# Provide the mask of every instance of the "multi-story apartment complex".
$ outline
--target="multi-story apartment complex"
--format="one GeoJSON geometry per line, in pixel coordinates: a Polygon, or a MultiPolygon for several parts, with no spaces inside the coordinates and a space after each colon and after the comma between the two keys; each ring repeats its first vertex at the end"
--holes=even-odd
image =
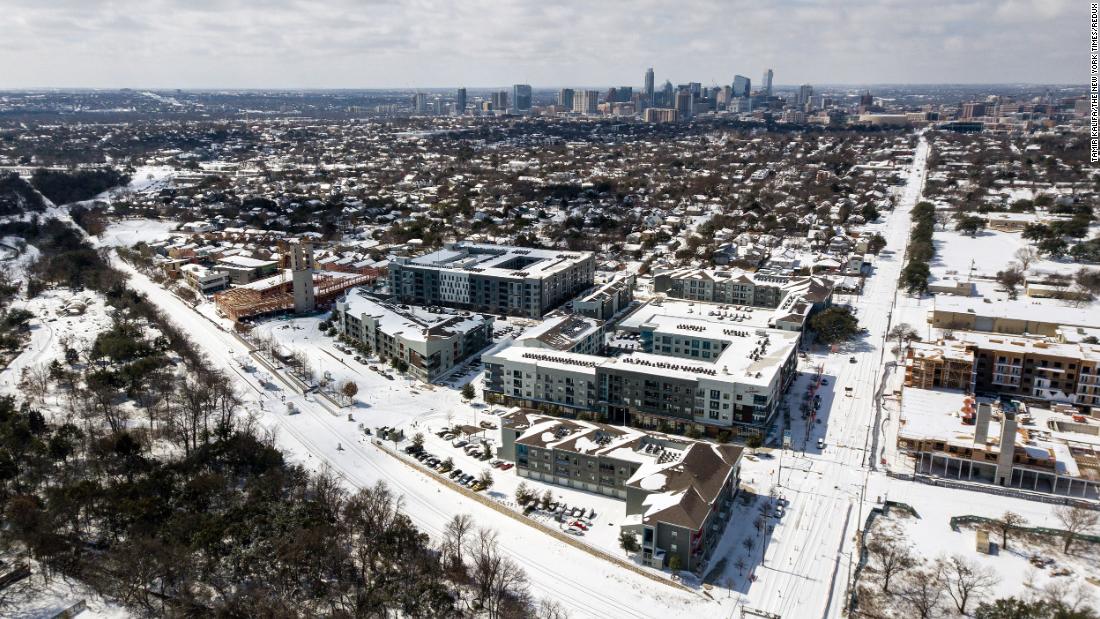
{"type": "Polygon", "coordinates": [[[616,277],[586,293],[581,297],[573,301],[573,310],[579,314],[602,320],[607,320],[632,303],[634,296],[635,276],[629,274],[616,277]]]}
{"type": "Polygon", "coordinates": [[[248,284],[272,275],[278,270],[278,260],[264,260],[238,255],[223,256],[215,262],[213,269],[227,274],[233,284],[239,285],[248,284]]]}
{"type": "Polygon", "coordinates": [[[929,312],[928,321],[933,327],[946,330],[962,330],[1021,335],[1039,335],[1055,337],[1066,327],[1092,327],[1095,323],[1092,309],[1052,305],[1048,304],[1036,305],[1032,301],[1016,300],[1002,300],[995,303],[989,303],[978,297],[941,296],[936,296],[934,308],[929,312]]]}
{"type": "Polygon", "coordinates": [[[517,346],[500,347],[481,356],[486,366],[484,389],[486,399],[568,415],[592,411],[603,421],[654,428],[665,427],[682,433],[691,430],[713,434],[723,431],[752,434],[760,433],[777,413],[782,396],[796,373],[799,333],[766,329],[755,329],[697,319],[678,319],[658,315],[640,327],[643,351],[614,357],[558,352],[550,353],[517,346]]]}
{"type": "Polygon", "coordinates": [[[678,563],[683,569],[702,572],[725,527],[739,483],[741,448],[733,445],[713,445],[603,424],[544,417],[533,412],[518,409],[502,417],[500,457],[515,461],[518,476],[616,497],[626,501],[627,522],[622,528],[640,534],[643,562],[656,568],[678,563]]]}
{"type": "Polygon", "coordinates": [[[397,305],[380,300],[359,289],[350,292],[336,303],[335,320],[339,333],[353,340],[367,345],[382,359],[400,359],[408,364],[408,372],[425,382],[432,382],[492,343],[493,320],[491,316],[444,310],[431,311],[427,309],[397,305]]]}
{"type": "Polygon", "coordinates": [[[957,389],[970,393],[1008,395],[1025,400],[1049,402],[1075,406],[1081,412],[1095,414],[1100,411],[1100,345],[1077,342],[1061,342],[1045,337],[1027,337],[975,332],[954,332],[954,340],[935,342],[916,342],[910,345],[904,362],[906,387],[927,389],[938,388],[957,389]]]}
{"type": "Polygon", "coordinates": [[[230,278],[226,272],[214,270],[198,264],[183,264],[179,269],[185,280],[193,289],[203,294],[209,294],[223,289],[229,286],[230,278]]]}
{"type": "Polygon", "coordinates": [[[977,393],[995,393],[1012,395],[1022,398],[1076,405],[1082,412],[1096,415],[1100,410],[1100,345],[1080,343],[1059,343],[1046,338],[1026,338],[974,332],[956,333],[955,337],[965,345],[971,346],[975,352],[975,389],[977,393]]]}
{"type": "Polygon", "coordinates": [[[556,313],[549,316],[538,325],[526,331],[515,339],[515,345],[549,350],[587,354],[601,354],[604,349],[604,338],[603,321],[581,315],[556,313]]]}
{"type": "Polygon", "coordinates": [[[398,301],[430,305],[441,305],[490,313],[540,318],[547,312],[593,285],[595,262],[592,252],[575,252],[468,243],[451,243],[443,249],[416,258],[398,258],[389,267],[390,292],[398,301]]]}
{"type": "Polygon", "coordinates": [[[764,274],[735,269],[726,270],[686,268],[657,274],[654,278],[654,288],[656,292],[663,292],[672,297],[698,301],[776,308],[792,293],[817,306],[827,306],[832,294],[833,285],[829,280],[818,277],[798,277],[764,274]]]}

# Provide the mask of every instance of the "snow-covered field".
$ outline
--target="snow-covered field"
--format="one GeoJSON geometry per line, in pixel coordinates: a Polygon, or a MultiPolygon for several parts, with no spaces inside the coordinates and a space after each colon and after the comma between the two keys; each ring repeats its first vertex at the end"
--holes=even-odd
{"type": "MultiPolygon", "coordinates": [[[[1062,584],[1082,585],[1092,592],[1094,606],[1100,599],[1100,588],[1084,579],[1088,576],[1095,576],[1100,568],[1100,556],[1089,556],[1084,546],[1080,546],[1081,555],[1067,556],[1060,552],[1060,546],[1056,540],[1052,546],[1037,545],[1015,538],[1009,539],[1009,549],[990,555],[977,552],[974,528],[963,528],[957,532],[950,528],[949,521],[952,516],[973,515],[996,519],[1008,511],[1024,516],[1029,527],[1041,526],[1060,528],[1052,505],[976,492],[947,489],[875,476],[867,493],[912,505],[920,518],[890,517],[901,525],[902,530],[921,556],[927,559],[960,554],[995,571],[999,578],[996,596],[1020,595],[1025,592],[1025,582],[1040,589],[1053,579],[1062,584]],[[1053,568],[1037,569],[1027,561],[1033,552],[1056,560],[1053,568]],[[1066,566],[1074,572],[1067,576],[1051,577],[1051,570],[1066,566]]],[[[991,534],[990,541],[1000,542],[999,537],[991,534]]]]}
{"type": "MultiPolygon", "coordinates": [[[[973,263],[975,276],[994,277],[998,271],[1006,269],[1015,259],[1014,255],[1016,251],[1030,245],[1020,234],[986,229],[974,236],[948,229],[944,231],[937,230],[934,234],[934,243],[936,250],[936,256],[931,265],[934,268],[938,267],[956,271],[961,275],[969,274],[973,263]]],[[[1029,267],[1029,274],[1049,274],[1058,273],[1071,275],[1077,272],[1083,265],[1066,258],[1055,260],[1045,258],[1034,261],[1029,267]]]]}
{"type": "Polygon", "coordinates": [[[142,241],[149,242],[163,240],[169,237],[179,224],[173,221],[145,219],[124,219],[113,222],[98,238],[98,244],[107,247],[128,247],[142,241]]]}

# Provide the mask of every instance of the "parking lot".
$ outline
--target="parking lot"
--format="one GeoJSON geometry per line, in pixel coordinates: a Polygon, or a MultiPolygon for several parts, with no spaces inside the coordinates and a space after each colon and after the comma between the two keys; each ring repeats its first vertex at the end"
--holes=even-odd
{"type": "Polygon", "coordinates": [[[406,427],[405,441],[398,448],[406,454],[416,432],[423,434],[423,449],[429,456],[420,459],[421,454],[411,455],[419,464],[476,491],[482,491],[490,498],[547,526],[551,526],[575,536],[585,543],[618,556],[625,556],[618,543],[619,528],[625,517],[625,502],[614,498],[518,477],[513,463],[496,459],[499,419],[492,410],[483,410],[473,416],[463,415],[461,422],[475,421],[482,433],[474,436],[460,435],[452,431],[442,432],[446,423],[414,429],[406,427]],[[522,482],[537,499],[521,506],[516,499],[516,490],[522,482]],[[478,480],[486,470],[493,478],[492,486],[486,489],[478,485],[478,480]],[[488,458],[485,451],[486,443],[489,447],[488,458]]]}

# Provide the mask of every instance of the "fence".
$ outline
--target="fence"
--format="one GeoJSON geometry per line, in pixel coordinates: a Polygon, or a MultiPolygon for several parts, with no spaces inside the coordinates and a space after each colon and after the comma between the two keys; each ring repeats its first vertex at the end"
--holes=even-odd
{"type": "Polygon", "coordinates": [[[916,518],[921,518],[914,508],[908,504],[886,500],[881,507],[875,507],[870,510],[865,521],[862,532],[858,537],[858,547],[859,559],[854,569],[852,580],[850,584],[849,601],[848,609],[849,613],[854,612],[858,606],[858,589],[857,585],[862,571],[868,560],[868,552],[866,543],[867,535],[875,519],[879,516],[888,515],[891,508],[904,512],[916,518]]]}
{"type": "MultiPolygon", "coordinates": [[[[949,522],[951,529],[958,532],[960,525],[996,526],[1000,527],[999,521],[994,519],[973,515],[953,516],[949,522]]],[[[1008,530],[1016,532],[1057,537],[1064,537],[1070,533],[1066,530],[1043,527],[1031,527],[1013,526],[1008,530]]],[[[1083,541],[1100,544],[1100,535],[1075,534],[1074,539],[1078,541],[1083,541]]]]}
{"type": "Polygon", "coordinates": [[[1075,506],[1095,510],[1100,510],[1100,503],[1066,496],[1036,492],[987,484],[973,483],[936,477],[920,474],[898,473],[887,470],[887,475],[896,479],[912,481],[945,488],[968,490],[1001,496],[1005,496],[1050,504],[1075,506]]]}

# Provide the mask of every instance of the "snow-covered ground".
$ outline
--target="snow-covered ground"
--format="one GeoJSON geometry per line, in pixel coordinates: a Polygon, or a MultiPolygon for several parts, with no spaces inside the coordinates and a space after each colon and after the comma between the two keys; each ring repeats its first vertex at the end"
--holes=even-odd
{"type": "Polygon", "coordinates": [[[64,344],[68,343],[78,350],[86,349],[91,344],[98,333],[110,325],[111,319],[103,297],[92,292],[72,293],[67,290],[54,289],[45,291],[29,301],[21,300],[13,302],[12,308],[25,308],[35,314],[35,318],[30,321],[30,340],[19,355],[5,368],[0,371],[0,390],[11,392],[15,390],[25,370],[63,357],[64,344]],[[65,310],[73,307],[73,312],[65,310]]]}
{"type": "Polygon", "coordinates": [[[0,266],[9,280],[14,281],[24,279],[30,266],[36,262],[40,255],[40,251],[32,245],[26,244],[21,237],[7,236],[0,239],[0,250],[2,254],[0,258],[0,266]]]}
{"type": "MultiPolygon", "coordinates": [[[[969,527],[954,532],[949,525],[950,517],[968,515],[997,518],[1009,510],[1024,517],[1028,526],[1060,527],[1052,505],[982,493],[948,489],[874,476],[868,490],[869,495],[912,505],[920,518],[890,517],[898,522],[909,541],[913,543],[921,557],[931,560],[941,556],[960,554],[995,571],[1000,579],[995,591],[997,596],[1022,595],[1025,591],[1025,582],[1040,589],[1053,579],[1062,584],[1083,584],[1093,595],[1093,605],[1100,600],[1100,587],[1085,580],[1085,576],[1096,575],[1100,569],[1100,556],[1088,553],[1083,545],[1071,556],[1062,554],[1057,539],[1051,544],[1038,544],[1015,537],[1010,537],[1008,549],[989,555],[977,552],[975,530],[969,527]],[[1037,569],[1027,559],[1034,553],[1054,559],[1056,563],[1051,568],[1037,569]],[[1066,566],[1074,572],[1067,576],[1051,576],[1052,570],[1066,566]]],[[[1000,543],[999,536],[991,535],[990,541],[1000,543]]]]}
{"type": "MultiPolygon", "coordinates": [[[[893,462],[891,443],[897,417],[887,400],[876,426],[875,398],[883,379],[889,394],[900,377],[888,367],[893,358],[884,334],[899,321],[921,326],[927,302],[896,293],[909,227],[909,212],[920,197],[929,145],[922,139],[896,208],[874,226],[887,240],[889,252],[878,257],[863,294],[852,301],[866,334],[837,353],[817,349],[800,361],[800,378],[790,393],[792,450],[764,449],[745,458],[742,474],[747,501],[739,501],[711,562],[713,588],[690,591],[660,583],[569,545],[471,499],[375,447],[361,430],[385,425],[405,428],[407,437],[422,430],[429,452],[453,459],[458,467],[474,474],[487,467],[431,433],[448,423],[476,424],[497,419],[488,406],[463,401],[457,388],[478,377],[475,370],[453,378],[447,386],[423,384],[400,376],[373,360],[357,361],[319,331],[320,317],[265,321],[256,327],[257,334],[274,336],[285,348],[304,352],[319,375],[327,372],[335,381],[355,380],[359,391],[352,406],[338,409],[322,398],[297,394],[281,377],[241,366],[249,351],[205,302],[196,310],[119,260],[116,265],[131,276],[131,286],[142,292],[187,333],[212,362],[236,379],[246,407],[277,433],[280,447],[314,470],[329,468],[355,488],[384,481],[403,497],[406,512],[420,528],[437,538],[452,515],[468,512],[478,525],[499,530],[502,549],[528,572],[535,595],[555,598],[575,617],[732,617],[744,606],[792,617],[842,617],[857,533],[870,509],[883,498],[909,503],[921,514],[921,520],[902,523],[920,553],[931,556],[950,549],[973,548],[972,532],[953,533],[946,523],[949,516],[968,514],[995,516],[1009,510],[1025,515],[1033,526],[1056,526],[1052,506],[982,493],[938,488],[888,478],[881,469],[893,462]],[[820,368],[824,379],[819,422],[802,420],[797,411],[803,394],[820,368]],[[752,523],[772,491],[787,501],[785,516],[769,518],[762,533],[752,523]],[[292,403],[300,414],[286,415],[287,403],[292,403]]],[[[547,488],[567,503],[596,509],[595,528],[579,540],[621,558],[616,538],[626,506],[606,497],[528,481],[539,492],[547,488]]],[[[22,367],[40,362],[57,349],[53,328],[75,331],[79,320],[36,325],[29,348],[0,379],[11,381],[22,367]]],[[[509,507],[519,480],[513,471],[492,470],[495,483],[488,495],[509,507]]],[[[1003,555],[994,559],[1006,588],[1022,583],[1021,559],[1003,555]]],[[[139,226],[112,234],[120,243],[143,231],[139,226]]],[[[959,260],[959,249],[945,249],[945,260],[959,260]]],[[[784,428],[778,428],[771,438],[774,445],[784,428]]]]}
{"type": "Polygon", "coordinates": [[[2,616],[23,619],[51,619],[84,600],[86,610],[76,615],[83,619],[120,619],[133,616],[127,609],[98,595],[82,582],[70,580],[62,576],[55,576],[48,580],[43,578],[35,563],[31,562],[32,576],[13,585],[6,592],[6,602],[2,616]]]}
{"type": "MultiPolygon", "coordinates": [[[[944,231],[935,231],[933,240],[936,250],[936,256],[930,266],[956,271],[961,275],[969,274],[973,265],[975,276],[995,277],[997,272],[1006,269],[1015,259],[1014,254],[1021,248],[1032,246],[1017,232],[1008,232],[986,229],[979,232],[973,238],[968,234],[949,229],[944,231]]],[[[1054,260],[1045,257],[1033,262],[1027,271],[1032,274],[1050,274],[1059,273],[1069,275],[1076,273],[1083,265],[1066,258],[1054,260]]],[[[1089,239],[1097,233],[1095,226],[1090,232],[1089,239]]]]}
{"type": "Polygon", "coordinates": [[[178,222],[171,221],[137,218],[139,219],[124,219],[113,222],[97,239],[99,245],[107,247],[128,247],[142,241],[149,242],[167,239],[178,226],[178,222]]]}
{"type": "MultiPolygon", "coordinates": [[[[399,377],[393,381],[359,371],[359,401],[352,410],[335,410],[313,396],[296,395],[278,380],[261,382],[262,371],[247,372],[236,362],[248,352],[235,336],[211,321],[197,315],[193,309],[120,261],[117,266],[131,274],[131,286],[149,296],[174,322],[183,327],[216,367],[221,367],[238,379],[247,407],[261,415],[261,421],[276,430],[281,447],[313,469],[329,468],[357,488],[383,480],[404,498],[406,511],[419,528],[438,538],[448,520],[457,513],[469,513],[479,525],[499,530],[502,549],[528,572],[535,595],[557,599],[575,617],[685,617],[703,614],[729,615],[731,601],[710,601],[707,597],[658,583],[556,540],[527,525],[507,517],[398,462],[372,445],[358,427],[412,423],[442,419],[452,412],[454,421],[475,420],[475,409],[462,403],[456,389],[424,386],[399,377]],[[293,403],[301,414],[287,415],[284,400],[293,403]]],[[[332,357],[316,369],[351,375],[352,363],[332,357]]],[[[287,328],[291,348],[317,331],[287,328]]],[[[314,359],[327,354],[321,345],[314,359]]]]}

